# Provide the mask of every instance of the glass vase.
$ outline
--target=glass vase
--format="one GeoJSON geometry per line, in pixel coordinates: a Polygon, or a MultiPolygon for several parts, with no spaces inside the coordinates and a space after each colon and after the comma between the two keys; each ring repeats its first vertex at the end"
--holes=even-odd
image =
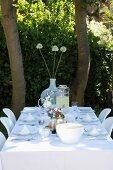
{"type": "Polygon", "coordinates": [[[56,79],[54,78],[50,78],[50,84],[48,88],[44,90],[41,94],[41,99],[46,99],[46,97],[50,97],[50,102],[51,100],[52,107],[56,107],[56,96],[58,92],[58,90],[56,86],[56,79]]]}
{"type": "Polygon", "coordinates": [[[56,98],[56,106],[59,108],[69,107],[69,87],[66,86],[68,85],[59,85],[58,88],[59,92],[56,98]]]}

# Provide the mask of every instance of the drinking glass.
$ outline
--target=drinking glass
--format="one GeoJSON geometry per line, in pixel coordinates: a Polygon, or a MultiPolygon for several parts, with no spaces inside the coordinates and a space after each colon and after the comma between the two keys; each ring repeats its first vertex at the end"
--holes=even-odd
{"type": "Polygon", "coordinates": [[[42,139],[43,140],[48,139],[48,137],[50,134],[50,129],[47,127],[43,126],[39,126],[38,129],[38,131],[42,139]]]}

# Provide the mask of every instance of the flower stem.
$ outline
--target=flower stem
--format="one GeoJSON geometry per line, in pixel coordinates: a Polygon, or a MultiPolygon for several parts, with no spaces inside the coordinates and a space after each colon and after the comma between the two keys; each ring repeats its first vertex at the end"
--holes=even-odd
{"type": "Polygon", "coordinates": [[[56,69],[56,70],[54,74],[54,78],[55,77],[60,63],[62,55],[62,52],[59,59],[56,69]]]}
{"type": "Polygon", "coordinates": [[[45,59],[40,49],[39,50],[42,57],[46,67],[49,75],[51,79],[51,75],[48,67],[45,59]]]}
{"type": "Polygon", "coordinates": [[[54,57],[53,70],[52,76],[54,79],[54,75],[55,63],[55,58],[56,52],[55,50],[54,57]]]}

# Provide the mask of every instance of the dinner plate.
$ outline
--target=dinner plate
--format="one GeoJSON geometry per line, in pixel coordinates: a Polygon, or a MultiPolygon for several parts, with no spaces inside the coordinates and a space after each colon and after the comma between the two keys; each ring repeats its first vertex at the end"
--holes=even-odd
{"type": "Polygon", "coordinates": [[[91,107],[78,107],[78,110],[82,112],[89,112],[93,111],[91,107]]]}
{"type": "Polygon", "coordinates": [[[31,113],[32,114],[37,114],[38,110],[37,107],[28,107],[24,108],[21,112],[21,113],[26,115],[31,113]]]}
{"type": "Polygon", "coordinates": [[[17,136],[29,136],[37,134],[39,132],[35,131],[31,132],[31,131],[28,133],[29,132],[25,133],[21,133],[21,131],[17,131],[12,133],[17,136]]]}
{"type": "Polygon", "coordinates": [[[79,122],[88,123],[94,123],[100,121],[96,118],[92,118],[91,120],[81,119],[82,118],[78,119],[81,121],[79,122]]]}
{"type": "Polygon", "coordinates": [[[25,111],[28,112],[26,111],[30,112],[28,111],[34,111],[38,108],[36,107],[23,107],[25,108],[21,111],[25,111]]]}
{"type": "Polygon", "coordinates": [[[24,118],[21,118],[18,120],[26,123],[29,122],[36,122],[37,121],[36,118],[31,119],[27,119],[27,117],[22,117],[24,118]]]}
{"type": "Polygon", "coordinates": [[[11,137],[11,141],[21,141],[19,140],[25,141],[29,141],[34,140],[38,137],[30,135],[28,136],[20,136],[16,135],[18,136],[13,136],[11,137]]]}
{"type": "Polygon", "coordinates": [[[103,136],[107,136],[108,135],[107,132],[100,129],[97,129],[97,132],[93,133],[92,134],[91,130],[86,130],[85,129],[84,134],[88,136],[98,137],[103,136]]]}
{"type": "Polygon", "coordinates": [[[22,126],[17,129],[13,130],[13,134],[15,135],[22,136],[34,135],[34,134],[38,133],[38,129],[35,127],[30,127],[26,125],[24,125],[22,126]]]}

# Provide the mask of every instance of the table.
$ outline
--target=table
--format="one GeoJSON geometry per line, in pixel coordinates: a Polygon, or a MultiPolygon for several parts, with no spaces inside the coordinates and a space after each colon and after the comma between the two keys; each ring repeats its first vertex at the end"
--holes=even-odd
{"type": "MultiPolygon", "coordinates": [[[[113,170],[113,142],[109,136],[108,136],[107,140],[103,138],[103,139],[96,137],[98,138],[92,137],[92,138],[84,134],[78,143],[69,145],[70,144],[65,144],[61,143],[58,137],[56,134],[52,135],[47,139],[42,141],[39,137],[38,133],[35,135],[33,140],[20,140],[12,140],[15,136],[15,131],[19,128],[21,127],[20,124],[23,114],[21,114],[19,119],[16,124],[14,128],[6,142],[1,152],[0,153],[1,168],[0,170],[113,170]]],[[[34,109],[33,115],[37,117],[37,113],[35,113],[35,109],[37,108],[28,108],[29,112],[32,112],[34,109]]],[[[96,121],[98,122],[94,122],[100,127],[104,129],[99,121],[96,121]]],[[[37,127],[28,125],[31,130],[35,129],[37,127]]],[[[91,126],[90,122],[88,126],[91,126]]],[[[85,126],[87,126],[86,123],[85,126]]]]}

